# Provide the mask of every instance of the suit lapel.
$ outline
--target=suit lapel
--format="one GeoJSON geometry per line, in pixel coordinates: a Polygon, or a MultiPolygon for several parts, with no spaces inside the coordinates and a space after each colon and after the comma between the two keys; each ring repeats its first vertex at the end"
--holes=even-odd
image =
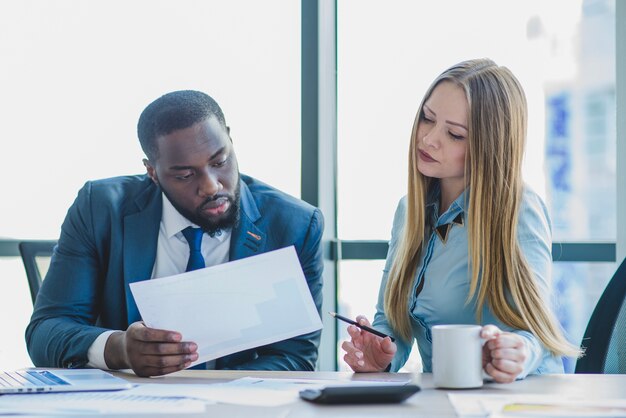
{"type": "Polygon", "coordinates": [[[241,198],[240,202],[241,206],[239,225],[233,229],[231,239],[229,259],[232,261],[263,253],[266,246],[266,233],[259,228],[254,224],[260,219],[261,215],[250,191],[245,183],[241,180],[240,194],[241,198]]]}
{"type": "MultiPolygon", "coordinates": [[[[229,256],[230,261],[238,260],[265,252],[266,244],[266,234],[254,224],[262,217],[249,189],[244,181],[240,179],[240,217],[239,223],[232,231],[229,256]]],[[[230,364],[238,364],[244,362],[245,352],[240,352],[220,358],[216,360],[216,369],[223,369],[229,367],[230,364]]]]}
{"type": "Polygon", "coordinates": [[[139,312],[129,287],[129,283],[150,279],[155,261],[158,239],[158,234],[162,212],[162,200],[159,188],[151,184],[135,201],[139,211],[124,218],[123,257],[127,315],[128,325],[141,319],[139,312]]]}

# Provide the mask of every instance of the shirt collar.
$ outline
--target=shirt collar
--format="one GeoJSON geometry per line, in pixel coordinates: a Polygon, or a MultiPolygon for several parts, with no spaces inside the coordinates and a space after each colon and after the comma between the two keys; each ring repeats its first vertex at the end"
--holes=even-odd
{"type": "Polygon", "coordinates": [[[466,212],[467,203],[469,199],[469,188],[467,188],[455,199],[447,210],[440,216],[438,216],[439,210],[439,204],[441,191],[439,182],[435,182],[430,189],[427,195],[427,200],[426,205],[427,215],[431,220],[435,226],[451,222],[460,213],[466,212]]]}
{"type": "MultiPolygon", "coordinates": [[[[182,215],[172,204],[165,194],[162,192],[162,206],[163,208],[161,221],[168,239],[169,239],[178,234],[184,229],[190,226],[197,228],[200,227],[195,224],[182,215]]],[[[228,231],[223,231],[222,235],[211,237],[221,242],[223,242],[229,234],[225,233],[228,231]]]]}

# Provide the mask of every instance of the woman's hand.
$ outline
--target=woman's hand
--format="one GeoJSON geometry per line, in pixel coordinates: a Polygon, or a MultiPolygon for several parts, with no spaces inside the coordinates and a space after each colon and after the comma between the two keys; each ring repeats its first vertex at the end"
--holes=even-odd
{"type": "MultiPolygon", "coordinates": [[[[344,341],[341,346],[346,352],[343,358],[346,363],[356,372],[380,372],[385,370],[391,362],[396,352],[397,348],[396,344],[392,342],[389,337],[381,338],[371,333],[362,330],[356,326],[350,325],[347,329],[351,337],[351,341],[344,341]]],[[[371,326],[369,322],[365,317],[360,315],[355,320],[362,325],[371,326]]]]}
{"type": "Polygon", "coordinates": [[[491,376],[496,382],[505,383],[513,382],[523,370],[524,363],[527,358],[527,350],[522,337],[516,334],[502,331],[494,325],[485,325],[481,331],[481,338],[488,340],[483,346],[483,368],[487,374],[491,376]]]}

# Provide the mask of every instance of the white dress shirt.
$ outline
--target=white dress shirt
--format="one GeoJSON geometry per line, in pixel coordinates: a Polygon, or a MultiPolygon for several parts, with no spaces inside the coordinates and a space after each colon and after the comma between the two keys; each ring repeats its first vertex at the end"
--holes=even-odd
{"type": "MultiPolygon", "coordinates": [[[[177,211],[166,196],[162,193],[162,216],[159,230],[156,257],[151,278],[154,279],[179,274],[185,272],[189,256],[189,245],[181,231],[189,226],[198,227],[183,216],[177,211]]],[[[202,240],[201,251],[207,267],[229,262],[229,251],[231,236],[231,230],[227,230],[218,236],[212,237],[205,233],[202,240]]],[[[93,342],[88,351],[88,366],[101,369],[108,369],[104,357],[104,350],[108,338],[115,330],[102,332],[93,342]]],[[[207,368],[211,368],[212,364],[208,364],[207,368]]]]}

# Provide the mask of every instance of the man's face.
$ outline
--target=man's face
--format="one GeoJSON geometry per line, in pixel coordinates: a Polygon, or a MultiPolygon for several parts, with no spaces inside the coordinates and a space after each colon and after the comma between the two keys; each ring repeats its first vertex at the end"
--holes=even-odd
{"type": "Polygon", "coordinates": [[[234,226],[239,217],[239,174],[237,161],[229,134],[214,116],[191,126],[157,138],[158,156],[155,161],[143,160],[148,173],[154,182],[159,185],[174,207],[185,217],[211,234],[218,230],[234,226]]]}

